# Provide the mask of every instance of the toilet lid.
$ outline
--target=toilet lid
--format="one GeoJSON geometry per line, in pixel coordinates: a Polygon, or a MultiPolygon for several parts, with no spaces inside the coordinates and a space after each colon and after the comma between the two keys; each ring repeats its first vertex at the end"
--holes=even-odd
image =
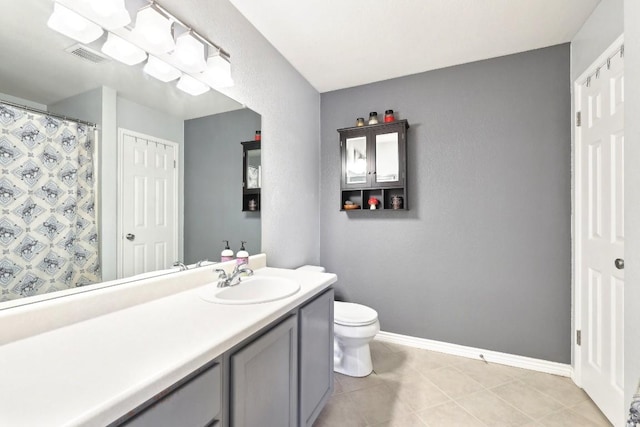
{"type": "Polygon", "coordinates": [[[335,323],[347,326],[360,326],[372,324],[377,320],[378,316],[376,311],[369,307],[360,304],[335,301],[334,304],[334,321],[335,323]]]}

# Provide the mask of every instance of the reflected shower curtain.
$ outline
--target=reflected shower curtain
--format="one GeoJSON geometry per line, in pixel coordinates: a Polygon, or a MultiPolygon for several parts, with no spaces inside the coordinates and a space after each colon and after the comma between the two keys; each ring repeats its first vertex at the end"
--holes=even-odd
{"type": "Polygon", "coordinates": [[[4,301],[76,287],[100,281],[100,273],[95,203],[93,148],[95,141],[95,129],[70,121],[63,120],[0,103],[0,301],[4,301]]]}

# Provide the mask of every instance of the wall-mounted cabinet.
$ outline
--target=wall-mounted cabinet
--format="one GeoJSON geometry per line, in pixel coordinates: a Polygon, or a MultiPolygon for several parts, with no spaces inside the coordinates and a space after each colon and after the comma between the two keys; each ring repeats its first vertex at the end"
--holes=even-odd
{"type": "Polygon", "coordinates": [[[341,182],[341,210],[355,210],[369,209],[368,200],[375,197],[379,202],[376,210],[407,210],[406,158],[407,131],[409,127],[407,120],[400,120],[394,122],[375,125],[339,129],[342,167],[341,182]]]}
{"type": "Polygon", "coordinates": [[[261,201],[261,141],[247,141],[241,142],[243,149],[243,186],[242,211],[260,211],[261,201]]]}

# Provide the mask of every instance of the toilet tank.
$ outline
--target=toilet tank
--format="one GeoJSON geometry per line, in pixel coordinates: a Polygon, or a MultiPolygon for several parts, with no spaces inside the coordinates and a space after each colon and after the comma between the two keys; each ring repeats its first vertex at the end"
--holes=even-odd
{"type": "Polygon", "coordinates": [[[320,266],[309,265],[305,265],[295,269],[297,270],[301,270],[313,272],[326,272],[326,270],[324,267],[320,266]]]}

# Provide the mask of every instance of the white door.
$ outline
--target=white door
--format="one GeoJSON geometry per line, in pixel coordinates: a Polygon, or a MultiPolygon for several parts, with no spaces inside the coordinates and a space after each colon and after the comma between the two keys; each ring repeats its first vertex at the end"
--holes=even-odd
{"type": "Polygon", "coordinates": [[[151,271],[165,269],[171,266],[178,258],[177,175],[177,158],[178,144],[121,129],[119,133],[120,141],[120,149],[121,175],[119,184],[121,205],[119,210],[120,252],[118,269],[119,277],[126,277],[151,271]]]}
{"type": "Polygon", "coordinates": [[[581,385],[596,404],[615,426],[623,425],[625,412],[623,391],[624,341],[623,309],[624,305],[624,180],[624,93],[623,60],[619,53],[615,53],[601,65],[600,70],[577,87],[577,109],[581,115],[581,124],[576,129],[576,267],[577,326],[581,333],[581,346],[575,347],[581,385]]]}

